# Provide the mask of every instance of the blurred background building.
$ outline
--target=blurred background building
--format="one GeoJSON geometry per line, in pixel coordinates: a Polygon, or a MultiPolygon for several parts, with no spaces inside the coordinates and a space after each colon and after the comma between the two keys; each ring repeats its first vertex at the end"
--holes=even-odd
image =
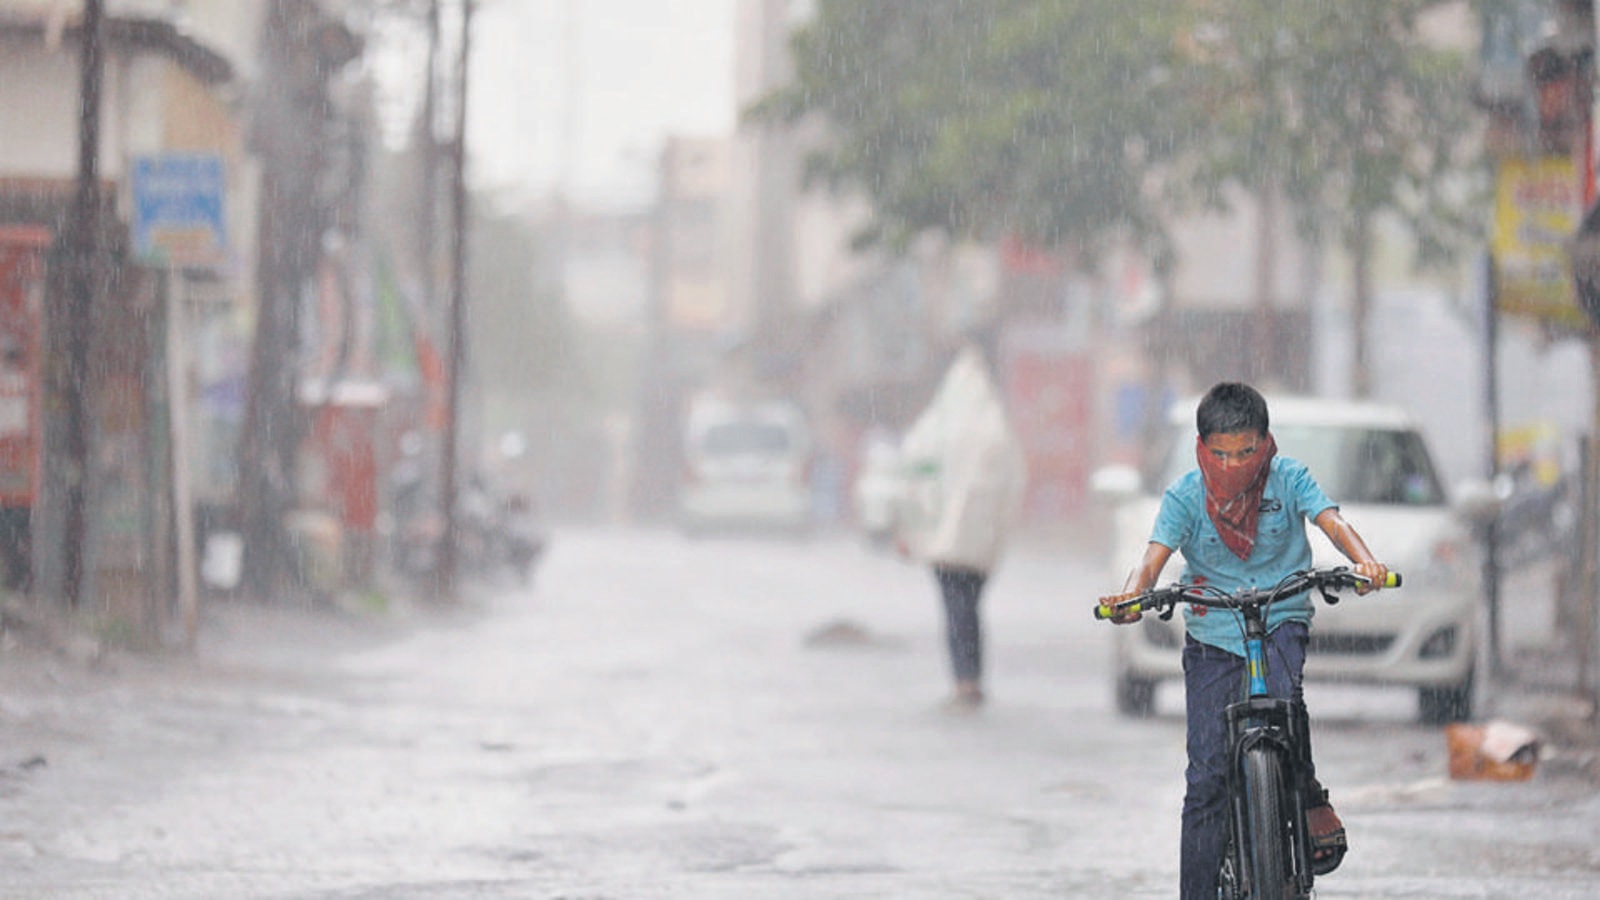
{"type": "MultiPolygon", "coordinates": [[[[802,0],[729,0],[718,8],[729,107],[713,124],[676,125],[627,151],[629,189],[601,195],[585,179],[589,57],[628,10],[570,0],[482,6],[483,45],[502,56],[536,25],[545,53],[522,52],[510,76],[473,87],[483,136],[521,129],[493,152],[458,141],[462,3],[282,0],[108,1],[100,163],[106,295],[97,307],[91,388],[95,435],[93,559],[99,597],[134,597],[132,617],[163,620],[178,568],[177,507],[192,508],[201,563],[212,553],[214,590],[241,583],[213,536],[251,532],[250,514],[289,521],[287,552],[324,592],[368,580],[412,532],[429,541],[446,429],[453,233],[464,229],[467,305],[460,405],[462,483],[486,495],[530,494],[562,520],[668,522],[682,474],[683,423],[697,399],[790,400],[806,410],[817,456],[821,518],[848,524],[848,491],[871,445],[899,433],[923,404],[960,340],[989,342],[1030,457],[1029,517],[1044,525],[1083,515],[1092,467],[1139,457],[1151,422],[1169,399],[1225,378],[1246,378],[1276,390],[1350,397],[1361,374],[1375,398],[1401,403],[1422,421],[1452,481],[1489,468],[1485,394],[1493,393],[1507,434],[1536,434],[1563,459],[1588,424],[1590,359],[1559,248],[1593,198],[1592,7],[1578,0],[1439,4],[1427,14],[1426,40],[1473,56],[1483,138],[1502,195],[1493,242],[1452,269],[1416,274],[1414,239],[1396,221],[1379,221],[1367,332],[1356,335],[1347,258],[1300,237],[1284,197],[1229,196],[1228,211],[1175,215],[1170,268],[1118,244],[1093,266],[1011,237],[983,243],[921,237],[901,252],[857,248],[868,201],[806,182],[805,157],[831,138],[823,124],[762,125],[740,113],[793,77],[790,36],[818,11],[802,0]],[[554,182],[511,182],[503,160],[553,155],[554,182]],[[452,219],[450,164],[476,173],[463,224],[452,219]],[[263,493],[283,498],[269,510],[242,509],[263,493]],[[532,101],[555,98],[559,114],[534,115],[532,101]],[[1370,372],[1356,372],[1354,347],[1367,346],[1370,372]]],[[[0,297],[6,370],[0,381],[0,509],[13,584],[59,564],[27,534],[58,527],[37,504],[51,425],[44,408],[46,298],[76,170],[81,2],[0,1],[0,297]]]]}

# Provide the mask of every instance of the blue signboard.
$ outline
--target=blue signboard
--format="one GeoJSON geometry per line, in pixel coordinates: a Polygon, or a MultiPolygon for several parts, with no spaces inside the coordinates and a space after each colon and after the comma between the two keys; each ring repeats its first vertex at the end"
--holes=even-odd
{"type": "Polygon", "coordinates": [[[226,254],[226,232],[224,212],[225,183],[223,160],[215,153],[169,153],[134,159],[132,172],[133,216],[132,229],[135,255],[149,263],[179,266],[213,266],[222,263],[226,254]]]}

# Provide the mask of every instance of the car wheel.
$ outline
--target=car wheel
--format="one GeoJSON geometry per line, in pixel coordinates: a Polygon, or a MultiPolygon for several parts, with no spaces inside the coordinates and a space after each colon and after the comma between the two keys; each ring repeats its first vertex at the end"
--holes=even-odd
{"type": "Polygon", "coordinates": [[[1115,696],[1116,709],[1120,713],[1127,716],[1139,718],[1149,717],[1153,714],[1156,682],[1135,677],[1127,673],[1119,673],[1116,679],[1115,696]]]}
{"type": "Polygon", "coordinates": [[[1418,694],[1420,719],[1427,724],[1445,724],[1469,719],[1472,713],[1473,676],[1470,672],[1459,684],[1436,687],[1421,687],[1418,694]]]}

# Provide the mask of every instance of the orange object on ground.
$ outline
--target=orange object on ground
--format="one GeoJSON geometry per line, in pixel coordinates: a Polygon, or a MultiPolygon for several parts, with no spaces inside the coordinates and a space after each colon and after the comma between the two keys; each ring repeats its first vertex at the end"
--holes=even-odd
{"type": "Polygon", "coordinates": [[[1506,723],[1490,723],[1486,725],[1456,723],[1445,726],[1449,760],[1449,777],[1460,780],[1526,781],[1533,776],[1538,755],[1538,740],[1531,731],[1506,723]]]}

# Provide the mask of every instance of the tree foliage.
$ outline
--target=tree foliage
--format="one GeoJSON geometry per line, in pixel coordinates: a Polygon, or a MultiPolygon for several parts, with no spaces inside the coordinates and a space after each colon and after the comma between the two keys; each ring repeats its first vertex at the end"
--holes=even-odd
{"type": "Polygon", "coordinates": [[[1190,16],[1182,4],[1132,4],[1119,0],[1076,0],[1072,2],[937,0],[820,0],[815,18],[794,36],[795,81],[766,98],[753,110],[757,119],[792,122],[819,115],[829,128],[830,141],[811,159],[810,175],[863,188],[877,211],[871,235],[898,244],[929,228],[964,237],[992,238],[1011,233],[1041,245],[1092,244],[1111,233],[1158,236],[1160,213],[1147,188],[1151,170],[1169,162],[1193,133],[1178,77],[1175,39],[1190,16]]]}
{"type": "Polygon", "coordinates": [[[752,108],[753,118],[770,123],[821,119],[828,138],[809,163],[811,176],[864,190],[876,214],[869,236],[900,243],[925,230],[989,239],[1010,233],[1045,246],[1093,246],[1111,236],[1132,236],[1161,258],[1165,219],[1187,202],[1217,202],[1227,184],[1282,191],[1293,203],[1304,234],[1355,241],[1378,211],[1396,211],[1413,226],[1423,252],[1437,256],[1457,244],[1475,217],[1461,172],[1469,171],[1471,114],[1464,53],[1430,48],[1421,39],[1418,20],[1439,0],[1212,0],[1183,3],[1134,3],[1118,0],[819,0],[815,17],[792,37],[795,77],[752,108]]]}
{"type": "Polygon", "coordinates": [[[1373,218],[1383,212],[1398,215],[1416,237],[1423,261],[1443,258],[1478,231],[1479,148],[1470,138],[1476,122],[1464,51],[1428,45],[1421,36],[1423,16],[1442,5],[1436,0],[1342,0],[1338,3],[1218,0],[1197,40],[1196,83],[1213,125],[1198,158],[1206,171],[1199,183],[1212,185],[1230,180],[1255,190],[1278,188],[1292,201],[1301,233],[1313,239],[1333,238],[1357,256],[1365,252],[1373,218]]]}

